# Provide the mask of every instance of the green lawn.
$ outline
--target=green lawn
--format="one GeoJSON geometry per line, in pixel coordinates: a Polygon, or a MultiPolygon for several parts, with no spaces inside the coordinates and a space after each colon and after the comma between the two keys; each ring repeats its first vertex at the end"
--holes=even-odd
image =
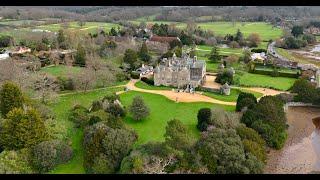
{"type": "Polygon", "coordinates": [[[172,90],[172,89],[171,87],[163,86],[153,86],[146,83],[142,81],[138,81],[135,85],[137,87],[142,89],[155,90],[172,90]]]}
{"type": "Polygon", "coordinates": [[[263,94],[261,93],[245,90],[241,89],[243,90],[235,89],[231,89],[230,95],[226,96],[228,95],[223,95],[217,92],[204,92],[203,94],[207,96],[211,97],[218,100],[230,102],[236,102],[238,97],[241,92],[241,91],[250,93],[254,94],[256,98],[260,98],[263,94]]]}
{"type": "Polygon", "coordinates": [[[135,129],[139,136],[137,144],[143,144],[147,142],[154,141],[163,141],[164,139],[165,128],[169,120],[176,118],[182,121],[188,128],[188,130],[193,137],[199,137],[199,132],[196,128],[197,120],[197,113],[200,108],[208,107],[206,108],[220,107],[230,111],[236,110],[234,106],[225,106],[208,103],[177,103],[163,96],[154,94],[138,92],[134,91],[130,91],[120,95],[120,100],[126,107],[130,105],[132,101],[135,96],[141,96],[144,100],[147,105],[150,109],[150,116],[143,120],[139,122],[134,121],[129,114],[125,117],[125,121],[127,124],[135,129]]]}
{"type": "Polygon", "coordinates": [[[76,73],[81,71],[81,67],[77,67],[61,65],[56,65],[58,66],[50,66],[42,68],[41,68],[40,72],[44,72],[54,76],[55,76],[59,77],[57,76],[63,77],[67,76],[69,72],[76,73]]]}
{"type": "Polygon", "coordinates": [[[279,77],[273,77],[265,75],[255,74],[247,73],[242,74],[241,76],[237,74],[235,75],[238,76],[239,80],[239,85],[243,86],[254,87],[260,87],[271,88],[279,90],[287,90],[292,86],[296,79],[295,78],[279,77]]]}
{"type": "Polygon", "coordinates": [[[83,131],[74,127],[73,122],[68,120],[68,113],[71,108],[76,104],[80,104],[87,107],[91,105],[92,101],[100,99],[104,97],[107,93],[111,92],[115,92],[123,90],[123,88],[109,88],[90,92],[86,93],[80,93],[62,96],[55,102],[49,105],[56,116],[59,126],[64,126],[67,130],[63,136],[70,138],[72,142],[72,146],[74,153],[73,158],[67,163],[58,166],[53,170],[49,173],[60,174],[81,174],[85,173],[83,166],[83,149],[82,145],[83,131]]]}

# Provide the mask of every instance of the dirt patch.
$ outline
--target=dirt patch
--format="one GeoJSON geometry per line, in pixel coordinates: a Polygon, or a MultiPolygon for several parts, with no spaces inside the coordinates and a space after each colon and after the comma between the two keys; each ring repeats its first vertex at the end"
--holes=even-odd
{"type": "Polygon", "coordinates": [[[190,93],[180,92],[176,92],[168,90],[151,90],[143,89],[139,88],[134,85],[137,81],[138,80],[130,80],[130,81],[126,86],[131,90],[149,93],[157,94],[162,95],[173,101],[180,102],[206,102],[225,105],[230,105],[235,106],[236,104],[236,102],[228,102],[217,100],[207,96],[197,93],[192,94],[190,93]]]}
{"type": "Polygon", "coordinates": [[[312,147],[310,136],[314,129],[311,119],[315,117],[320,116],[320,108],[302,107],[289,107],[287,113],[287,117],[289,126],[288,131],[288,138],[283,149],[281,150],[271,150],[268,156],[268,162],[265,168],[265,173],[270,174],[283,174],[287,173],[294,174],[304,174],[312,172],[313,164],[315,163],[316,155],[312,147]]]}

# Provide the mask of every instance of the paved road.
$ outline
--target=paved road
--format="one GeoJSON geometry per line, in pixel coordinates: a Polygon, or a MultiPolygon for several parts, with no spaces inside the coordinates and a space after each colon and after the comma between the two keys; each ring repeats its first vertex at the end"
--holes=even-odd
{"type": "Polygon", "coordinates": [[[284,57],[277,53],[274,46],[275,46],[275,42],[270,43],[268,46],[268,50],[267,48],[268,53],[274,57],[279,59],[283,61],[290,61],[290,60],[284,57]]]}

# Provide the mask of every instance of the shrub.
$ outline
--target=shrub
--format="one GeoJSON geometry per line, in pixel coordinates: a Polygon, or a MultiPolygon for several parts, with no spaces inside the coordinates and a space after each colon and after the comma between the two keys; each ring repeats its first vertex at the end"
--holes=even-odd
{"type": "Polygon", "coordinates": [[[90,112],[94,112],[100,110],[104,109],[103,108],[103,105],[102,101],[96,100],[98,101],[93,101],[90,110],[89,108],[90,112]]]}
{"type": "Polygon", "coordinates": [[[148,84],[153,86],[154,84],[154,80],[152,79],[150,79],[146,77],[141,77],[141,81],[142,81],[148,84]]]}
{"type": "Polygon", "coordinates": [[[68,90],[75,90],[75,86],[74,82],[72,78],[66,78],[58,76],[57,79],[61,91],[68,90]]]}
{"type": "Polygon", "coordinates": [[[92,113],[90,113],[89,118],[89,120],[88,125],[92,125],[96,123],[104,121],[105,122],[107,122],[109,117],[108,113],[106,113],[106,112],[102,110],[97,110],[99,111],[96,111],[92,113]]]}
{"type": "Polygon", "coordinates": [[[250,153],[256,157],[256,158],[262,162],[266,163],[266,152],[264,148],[265,147],[263,147],[256,142],[252,141],[253,140],[244,139],[243,141],[244,149],[246,153],[250,153]]]}
{"type": "Polygon", "coordinates": [[[233,72],[231,70],[227,69],[226,71],[226,69],[218,73],[216,78],[215,81],[216,82],[222,84],[228,83],[229,85],[233,84],[233,72]]]}
{"type": "Polygon", "coordinates": [[[56,140],[53,140],[49,141],[45,141],[39,144],[34,147],[32,152],[33,160],[33,164],[38,171],[39,169],[39,172],[47,172],[51,170],[58,165],[64,163],[68,162],[72,157],[72,148],[65,143],[66,142],[56,140]]]}
{"type": "Polygon", "coordinates": [[[0,48],[12,46],[10,45],[13,45],[14,41],[13,37],[9,36],[1,36],[0,39],[0,48]]]}
{"type": "Polygon", "coordinates": [[[212,115],[210,108],[203,108],[199,110],[197,116],[198,121],[197,128],[201,131],[206,131],[207,129],[208,124],[211,119],[212,115]]]}
{"type": "Polygon", "coordinates": [[[237,99],[236,110],[236,111],[240,111],[245,107],[251,108],[257,103],[257,99],[253,94],[244,92],[241,92],[238,97],[237,99]]]}
{"type": "Polygon", "coordinates": [[[115,93],[110,93],[106,95],[105,95],[103,99],[102,100],[102,101],[106,101],[106,100],[111,103],[117,100],[119,100],[119,96],[115,93]]]}
{"type": "Polygon", "coordinates": [[[252,124],[252,128],[256,130],[265,140],[268,145],[268,146],[272,147],[276,149],[281,149],[284,145],[285,142],[287,138],[287,134],[285,130],[279,131],[278,131],[268,123],[261,120],[257,120],[252,124]]]}
{"type": "Polygon", "coordinates": [[[24,98],[20,89],[17,85],[12,82],[7,82],[3,84],[1,89],[0,92],[0,110],[4,118],[6,116],[8,112],[12,110],[14,108],[23,108],[24,98]]]}
{"type": "Polygon", "coordinates": [[[248,109],[243,115],[240,121],[240,122],[245,124],[249,127],[251,127],[252,123],[256,121],[258,119],[258,115],[256,111],[254,110],[248,109]]]}
{"type": "Polygon", "coordinates": [[[104,110],[107,112],[111,114],[116,117],[124,117],[126,114],[125,109],[120,106],[119,104],[115,103],[110,103],[108,107],[104,110]]]}
{"type": "Polygon", "coordinates": [[[0,174],[30,174],[35,173],[31,166],[30,166],[28,160],[29,162],[30,157],[29,152],[27,149],[22,149],[18,151],[4,151],[0,153],[0,174]]]}
{"type": "Polygon", "coordinates": [[[133,100],[133,101],[130,107],[129,108],[130,111],[132,115],[134,120],[140,120],[145,118],[150,114],[150,110],[149,109],[145,104],[143,100],[140,96],[136,96],[133,100]]]}
{"type": "Polygon", "coordinates": [[[103,123],[98,123],[85,129],[84,144],[85,155],[84,156],[84,167],[88,173],[114,173],[116,169],[118,169],[122,160],[130,151],[134,143],[137,139],[137,135],[133,132],[125,129],[114,129],[109,127],[103,123]],[[97,157],[101,157],[101,159],[96,159],[97,157]]]}
{"type": "Polygon", "coordinates": [[[44,122],[41,118],[39,113],[35,109],[31,108],[25,111],[20,108],[13,108],[7,115],[6,119],[2,122],[0,134],[0,145],[7,150],[13,150],[32,147],[37,144],[43,141],[47,140],[48,136],[45,126],[44,122]]]}
{"type": "Polygon", "coordinates": [[[132,71],[130,75],[131,75],[131,78],[135,79],[139,79],[140,78],[140,74],[137,72],[132,71]]]}
{"type": "Polygon", "coordinates": [[[265,140],[263,139],[262,138],[254,129],[246,127],[245,125],[241,125],[236,128],[237,133],[241,138],[242,140],[247,139],[253,141],[257,143],[261,146],[264,147],[266,144],[265,140]]]}
{"type": "Polygon", "coordinates": [[[70,120],[75,123],[75,126],[79,128],[79,127],[83,127],[87,125],[89,121],[88,111],[87,108],[84,107],[80,105],[75,105],[77,106],[74,106],[70,113],[69,117],[69,121],[70,120]]]}
{"type": "Polygon", "coordinates": [[[262,49],[256,48],[258,49],[251,49],[251,52],[258,53],[263,53],[261,52],[267,53],[267,50],[266,49],[262,49]]]}

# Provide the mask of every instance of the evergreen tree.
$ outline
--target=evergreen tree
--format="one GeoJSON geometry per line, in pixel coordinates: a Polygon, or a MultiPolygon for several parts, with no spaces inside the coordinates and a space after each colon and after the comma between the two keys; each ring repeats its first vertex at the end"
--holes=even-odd
{"type": "Polygon", "coordinates": [[[148,49],[146,44],[145,41],[142,45],[141,50],[140,48],[139,56],[142,61],[146,62],[150,61],[151,57],[148,52],[148,49]]]}
{"type": "Polygon", "coordinates": [[[214,62],[218,62],[221,61],[221,55],[220,57],[218,47],[214,46],[213,47],[210,53],[209,58],[211,60],[214,62]]]}
{"type": "Polygon", "coordinates": [[[136,68],[137,64],[136,65],[137,61],[137,57],[138,58],[137,54],[134,50],[130,49],[127,49],[125,52],[123,60],[125,63],[129,64],[131,69],[132,69],[136,68]]]}
{"type": "Polygon", "coordinates": [[[242,32],[238,29],[235,37],[234,40],[238,42],[238,43],[243,40],[243,36],[242,32]]]}
{"type": "Polygon", "coordinates": [[[6,119],[2,123],[0,134],[0,143],[2,147],[7,150],[14,150],[31,147],[47,139],[48,135],[46,131],[45,124],[41,118],[39,114],[35,109],[31,108],[25,111],[21,108],[13,108],[7,115],[6,119]]]}
{"type": "Polygon", "coordinates": [[[23,107],[24,99],[21,91],[19,87],[15,84],[11,82],[7,82],[2,85],[2,88],[0,92],[0,110],[3,116],[5,117],[7,113],[13,109],[14,108],[21,108],[23,107]]]}
{"type": "Polygon", "coordinates": [[[112,27],[109,33],[111,37],[112,36],[118,36],[118,33],[114,27],[112,27]]]}
{"type": "Polygon", "coordinates": [[[86,64],[86,53],[84,47],[80,44],[78,44],[77,52],[75,58],[75,64],[79,65],[80,66],[85,66],[86,64]]]}
{"type": "Polygon", "coordinates": [[[133,117],[133,119],[138,120],[144,119],[145,118],[150,114],[150,110],[149,109],[145,104],[143,100],[140,96],[136,96],[133,100],[133,101],[129,109],[133,117]]]}
{"type": "Polygon", "coordinates": [[[65,38],[64,32],[61,28],[58,32],[57,40],[59,45],[59,48],[63,49],[67,49],[66,36],[65,38]]]}

